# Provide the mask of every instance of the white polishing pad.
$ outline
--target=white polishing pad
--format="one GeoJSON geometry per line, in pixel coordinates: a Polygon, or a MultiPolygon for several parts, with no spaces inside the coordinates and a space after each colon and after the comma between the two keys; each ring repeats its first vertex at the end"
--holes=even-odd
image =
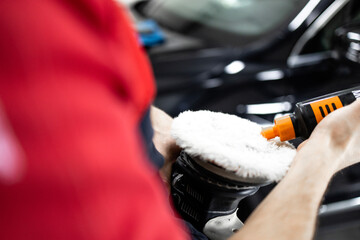
{"type": "Polygon", "coordinates": [[[263,179],[271,181],[278,181],[282,179],[286,173],[296,153],[295,149],[290,143],[282,142],[277,138],[269,141],[261,135],[261,127],[257,124],[248,120],[232,115],[207,111],[187,111],[180,114],[173,122],[171,132],[177,143],[187,153],[193,157],[197,157],[203,161],[212,163],[244,179],[263,179]]]}

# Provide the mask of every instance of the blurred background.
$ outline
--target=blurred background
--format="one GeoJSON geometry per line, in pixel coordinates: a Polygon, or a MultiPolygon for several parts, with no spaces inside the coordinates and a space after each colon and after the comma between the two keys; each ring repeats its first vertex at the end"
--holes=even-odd
{"type": "MultiPolygon", "coordinates": [[[[332,92],[360,85],[360,1],[356,0],[192,0],[117,0],[128,8],[139,36],[139,40],[146,49],[155,74],[158,91],[155,105],[174,116],[185,110],[194,110],[205,109],[233,114],[249,119],[263,125],[271,125],[274,118],[293,111],[297,102],[332,92]]],[[[316,235],[316,240],[349,239],[360,239],[360,165],[356,165],[337,174],[331,183],[319,212],[320,217],[316,235]]],[[[254,196],[245,199],[240,204],[239,217],[244,221],[275,185],[261,188],[254,196]]],[[[300,144],[298,139],[294,144],[300,144]]]]}

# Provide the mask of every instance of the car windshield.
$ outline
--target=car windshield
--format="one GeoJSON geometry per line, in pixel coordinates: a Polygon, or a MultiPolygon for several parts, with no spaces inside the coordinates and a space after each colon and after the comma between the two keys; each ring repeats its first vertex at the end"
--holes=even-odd
{"type": "Polygon", "coordinates": [[[297,15],[309,0],[151,0],[146,10],[148,15],[154,18],[161,24],[176,30],[186,32],[191,34],[192,30],[202,31],[201,27],[208,28],[215,32],[209,33],[203,33],[203,35],[215,35],[224,32],[232,35],[239,36],[244,40],[248,39],[250,40],[270,33],[288,25],[297,15]]]}

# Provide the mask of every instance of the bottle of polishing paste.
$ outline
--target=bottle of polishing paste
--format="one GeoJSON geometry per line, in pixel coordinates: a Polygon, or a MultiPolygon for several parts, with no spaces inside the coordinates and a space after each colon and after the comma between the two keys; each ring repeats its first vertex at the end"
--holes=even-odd
{"type": "Polygon", "coordinates": [[[290,140],[299,137],[304,139],[308,138],[318,123],[326,116],[333,111],[344,106],[348,105],[353,102],[358,98],[360,98],[360,86],[353,88],[333,93],[319,97],[302,102],[296,104],[295,113],[281,117],[274,120],[275,125],[272,127],[264,128],[261,133],[265,138],[270,139],[279,136],[281,141],[290,140]]]}

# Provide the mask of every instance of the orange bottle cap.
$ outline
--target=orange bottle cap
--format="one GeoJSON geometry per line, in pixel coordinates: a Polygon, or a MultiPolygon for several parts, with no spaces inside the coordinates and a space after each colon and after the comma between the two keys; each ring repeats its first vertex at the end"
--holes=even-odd
{"type": "Polygon", "coordinates": [[[282,117],[275,119],[275,125],[272,127],[268,127],[263,129],[261,133],[264,137],[268,139],[268,140],[273,138],[279,136],[281,141],[283,141],[290,140],[296,138],[295,133],[295,132],[292,121],[290,117],[290,115],[287,115],[282,117]]]}

